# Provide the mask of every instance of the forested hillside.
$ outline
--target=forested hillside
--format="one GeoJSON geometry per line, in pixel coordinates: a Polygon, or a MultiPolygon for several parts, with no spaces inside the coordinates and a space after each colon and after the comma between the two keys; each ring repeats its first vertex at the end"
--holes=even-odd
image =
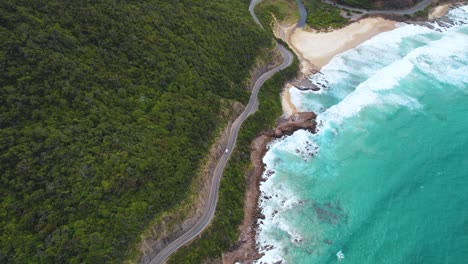
{"type": "Polygon", "coordinates": [[[320,30],[324,30],[340,28],[344,26],[350,21],[341,15],[341,11],[340,9],[329,4],[325,3],[320,0],[302,0],[307,11],[307,17],[306,22],[309,27],[320,30]]]}
{"type": "Polygon", "coordinates": [[[253,23],[248,12],[248,0],[157,0],[135,1],[126,0],[74,1],[44,0],[1,0],[0,8],[0,263],[120,263],[153,216],[174,206],[183,198],[202,158],[206,154],[217,127],[218,117],[223,99],[246,101],[248,93],[243,85],[260,49],[272,44],[270,37],[253,23]]]}
{"type": "Polygon", "coordinates": [[[296,23],[299,18],[299,10],[297,5],[296,0],[270,0],[266,1],[261,1],[255,8],[255,12],[261,21],[263,26],[270,26],[271,17],[272,13],[279,22],[286,25],[289,25],[293,23],[296,23]]]}

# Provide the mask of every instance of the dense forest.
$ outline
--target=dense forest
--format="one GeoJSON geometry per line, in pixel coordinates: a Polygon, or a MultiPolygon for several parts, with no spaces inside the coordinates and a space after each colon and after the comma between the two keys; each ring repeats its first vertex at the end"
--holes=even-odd
{"type": "MultiPolygon", "coordinates": [[[[250,156],[250,146],[253,140],[262,132],[273,128],[282,111],[280,93],[285,83],[298,76],[299,66],[296,56],[292,64],[266,81],[260,90],[258,95],[259,105],[258,111],[244,122],[239,132],[236,146],[225,169],[220,186],[218,203],[216,209],[215,216],[209,227],[195,240],[180,249],[168,259],[168,263],[181,264],[204,263],[215,263],[221,259],[224,252],[236,247],[239,237],[239,228],[244,216],[244,202],[246,186],[245,176],[252,167],[250,156]]],[[[262,4],[256,7],[255,11],[262,24],[266,26],[268,34],[273,38],[271,27],[273,20],[272,12],[277,11],[276,7],[271,8],[282,1],[272,3],[262,4]]],[[[277,39],[283,46],[288,47],[287,43],[277,39]]]]}
{"type": "Polygon", "coordinates": [[[269,26],[273,20],[271,18],[272,13],[276,19],[282,24],[290,25],[291,24],[296,23],[299,18],[299,11],[296,0],[269,0],[267,1],[261,1],[255,8],[255,12],[257,16],[262,23],[263,26],[269,26]]]}
{"type": "Polygon", "coordinates": [[[329,4],[322,2],[319,0],[302,0],[306,9],[307,13],[306,23],[309,27],[320,30],[334,29],[343,27],[350,21],[341,15],[341,10],[329,4]]]}
{"type": "Polygon", "coordinates": [[[239,238],[238,228],[242,221],[244,216],[244,202],[246,185],[245,176],[248,170],[252,168],[250,157],[250,145],[255,138],[262,132],[273,128],[277,120],[282,113],[280,94],[283,87],[286,82],[296,77],[298,73],[299,65],[297,58],[295,58],[292,65],[276,74],[264,84],[259,92],[259,110],[243,124],[238,136],[237,146],[233,152],[224,172],[220,188],[219,198],[214,219],[207,230],[201,234],[200,239],[193,241],[191,244],[180,249],[169,259],[169,263],[177,264],[210,263],[211,260],[218,260],[222,257],[222,253],[232,248],[235,248],[239,238]]]}
{"type": "MultiPolygon", "coordinates": [[[[320,0],[301,0],[303,3],[307,13],[306,23],[308,27],[319,30],[325,30],[343,27],[349,23],[349,20],[342,16],[340,9],[329,4],[325,3],[320,0]]],[[[282,23],[286,22],[286,24],[297,21],[299,17],[297,4],[295,0],[277,0],[275,1],[265,1],[260,3],[255,10],[258,17],[262,24],[268,26],[270,30],[272,30],[273,16],[282,23]]]]}
{"type": "Polygon", "coordinates": [[[223,100],[246,102],[248,95],[244,83],[259,51],[271,45],[271,36],[254,24],[248,12],[248,0],[177,0],[171,1],[157,0],[135,1],[126,0],[72,1],[46,0],[1,0],[0,5],[0,125],[0,263],[110,263],[121,262],[138,240],[138,236],[154,216],[177,205],[186,195],[187,189],[211,143],[218,124],[223,100]]]}

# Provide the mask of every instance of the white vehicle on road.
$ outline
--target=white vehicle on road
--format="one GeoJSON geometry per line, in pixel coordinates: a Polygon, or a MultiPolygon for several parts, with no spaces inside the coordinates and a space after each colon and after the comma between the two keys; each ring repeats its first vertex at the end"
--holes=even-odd
{"type": "Polygon", "coordinates": [[[229,149],[227,147],[225,150],[226,155],[229,151],[229,149]]]}

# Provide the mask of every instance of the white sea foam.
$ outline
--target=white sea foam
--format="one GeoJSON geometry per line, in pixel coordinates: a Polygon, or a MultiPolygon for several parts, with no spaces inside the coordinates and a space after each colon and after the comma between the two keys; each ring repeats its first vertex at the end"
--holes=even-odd
{"type": "MultiPolygon", "coordinates": [[[[402,41],[406,38],[433,32],[429,28],[412,25],[406,25],[392,31],[383,33],[363,43],[356,48],[350,50],[338,55],[329,62],[326,66],[322,68],[321,73],[310,76],[309,79],[311,83],[323,88],[318,91],[301,91],[297,89],[291,89],[291,99],[294,105],[301,111],[314,111],[320,113],[323,108],[327,108],[331,105],[324,105],[321,99],[316,97],[318,95],[333,97],[338,101],[344,98],[351,92],[361,83],[373,75],[379,70],[400,59],[406,55],[405,53],[386,52],[389,50],[397,50],[402,41]]],[[[420,41],[424,43],[431,41],[427,38],[420,41]]]]}
{"type": "Polygon", "coordinates": [[[304,202],[285,184],[283,179],[279,178],[279,174],[275,171],[282,162],[294,160],[298,162],[306,160],[310,157],[317,151],[317,147],[313,145],[312,134],[304,130],[298,130],[291,136],[273,142],[269,145],[270,149],[264,157],[262,161],[266,164],[265,172],[262,177],[267,180],[261,183],[260,187],[261,193],[258,204],[265,219],[258,219],[257,246],[260,252],[265,255],[255,263],[270,263],[281,262],[286,263],[282,256],[283,243],[289,242],[295,244],[301,243],[303,239],[299,231],[290,226],[287,220],[288,212],[297,206],[301,206],[304,202]],[[277,232],[283,233],[287,241],[277,240],[277,232]]]}
{"type": "Polygon", "coordinates": [[[441,19],[437,19],[436,21],[429,23],[433,28],[435,31],[442,32],[449,30],[457,26],[465,25],[468,24],[468,5],[463,5],[461,6],[459,5],[455,8],[451,9],[447,15],[446,18],[441,19]]]}
{"type": "MultiPolygon", "coordinates": [[[[467,65],[454,63],[450,64],[446,60],[466,61],[468,54],[467,36],[458,33],[456,28],[452,28],[450,34],[441,34],[421,26],[405,25],[390,32],[384,33],[364,43],[359,47],[337,57],[328,65],[323,68],[323,76],[316,77],[321,83],[328,82],[330,89],[319,92],[303,92],[291,87],[291,100],[302,111],[307,99],[306,95],[329,95],[334,85],[353,78],[352,73],[356,70],[367,78],[345,95],[343,100],[318,116],[318,121],[321,125],[321,131],[318,136],[299,130],[292,136],[274,141],[263,160],[266,165],[266,172],[262,177],[267,180],[261,183],[260,189],[262,193],[258,204],[266,218],[258,221],[257,245],[264,256],[255,263],[270,263],[281,262],[285,263],[286,248],[304,243],[304,238],[308,241],[307,234],[302,234],[290,221],[291,214],[302,205],[302,198],[288,186],[288,175],[282,173],[284,163],[293,161],[299,163],[319,151],[316,141],[323,131],[332,131],[348,119],[358,114],[364,109],[371,106],[378,110],[385,111],[388,106],[401,106],[411,109],[423,109],[417,98],[412,97],[408,91],[411,87],[400,87],[400,80],[410,78],[414,71],[418,70],[437,77],[445,82],[468,88],[467,65]],[[419,42],[409,52],[398,49],[406,37],[419,42]],[[361,61],[365,68],[356,67],[361,61]]],[[[457,16],[459,11],[451,10],[450,15],[457,16]]],[[[465,17],[468,12],[465,6],[462,12],[465,17]]]]}
{"type": "Polygon", "coordinates": [[[299,130],[294,133],[294,137],[287,137],[283,140],[282,144],[279,144],[276,148],[277,151],[285,152],[292,155],[295,155],[304,159],[311,156],[316,152],[317,146],[313,144],[312,134],[305,130],[299,130]]]}
{"type": "MultiPolygon", "coordinates": [[[[423,43],[427,43],[432,40],[426,36],[436,33],[428,27],[402,23],[398,23],[398,28],[392,31],[382,33],[375,37],[363,43],[357,47],[336,56],[325,66],[321,69],[321,74],[317,74],[313,75],[309,78],[312,83],[320,87],[325,87],[317,91],[301,91],[296,89],[292,89],[294,94],[292,100],[294,105],[301,111],[317,111],[324,106],[312,105],[308,105],[306,101],[300,98],[312,94],[334,93],[332,95],[338,99],[342,99],[355,87],[341,87],[334,89],[337,83],[342,85],[347,83],[352,86],[357,76],[364,77],[370,77],[378,70],[407,55],[399,47],[404,39],[411,38],[414,40],[418,40],[423,43]],[[401,54],[393,52],[387,52],[390,50],[400,50],[401,54]]],[[[445,31],[447,28],[452,29],[457,25],[463,25],[468,23],[468,19],[467,12],[468,6],[466,5],[451,10],[448,15],[451,21],[449,25],[441,26],[436,22],[432,23],[435,28],[441,28],[445,31]]]]}
{"type": "Polygon", "coordinates": [[[463,6],[458,6],[458,7],[451,10],[449,12],[447,15],[447,17],[451,19],[455,25],[464,25],[468,24],[468,5],[461,5],[463,6]]]}
{"type": "Polygon", "coordinates": [[[303,95],[300,90],[295,87],[291,87],[289,90],[290,96],[290,100],[293,105],[300,111],[304,111],[302,101],[303,95]]]}
{"type": "Polygon", "coordinates": [[[419,69],[431,76],[437,76],[438,79],[444,82],[449,83],[461,88],[466,88],[468,81],[468,67],[464,62],[468,60],[468,36],[455,31],[452,31],[443,38],[437,41],[432,42],[431,44],[416,51],[413,55],[413,60],[419,69]]]}
{"type": "MultiPolygon", "coordinates": [[[[350,94],[338,104],[332,107],[322,114],[318,116],[319,130],[323,131],[324,129],[334,127],[337,125],[341,125],[344,119],[351,117],[359,113],[365,107],[372,104],[386,104],[391,103],[379,93],[379,91],[391,89],[398,85],[400,79],[404,77],[410,73],[414,65],[408,60],[400,60],[381,70],[369,79],[357,87],[355,91],[350,94]]],[[[400,97],[394,95],[390,98],[392,103],[404,104],[408,102],[407,98],[400,97]]],[[[415,105],[414,100],[411,100],[411,106],[415,105]]]]}
{"type": "Polygon", "coordinates": [[[290,228],[282,219],[281,214],[293,207],[298,201],[290,190],[281,185],[275,184],[273,179],[275,175],[274,173],[270,179],[262,183],[260,187],[262,191],[261,199],[259,199],[259,206],[263,215],[265,216],[263,220],[259,219],[258,222],[259,227],[256,240],[257,240],[257,246],[260,252],[265,255],[255,263],[275,263],[280,261],[284,261],[281,255],[281,250],[284,246],[280,241],[276,240],[273,233],[279,230],[286,233],[293,233],[290,228]],[[265,193],[269,195],[268,197],[265,193]]]}
{"type": "Polygon", "coordinates": [[[373,76],[357,87],[355,91],[350,94],[338,104],[332,107],[322,114],[318,116],[318,122],[323,126],[318,129],[323,130],[327,127],[335,127],[342,124],[343,120],[357,114],[365,107],[371,105],[402,105],[412,109],[417,109],[422,107],[416,99],[404,94],[381,93],[381,91],[391,89],[398,86],[399,80],[408,75],[414,69],[415,65],[420,69],[432,76],[436,76],[443,81],[460,87],[464,87],[468,84],[467,69],[467,65],[457,65],[454,61],[458,59],[460,61],[467,61],[468,51],[468,38],[465,34],[461,34],[454,31],[442,38],[413,50],[404,58],[382,69],[373,76]]]}

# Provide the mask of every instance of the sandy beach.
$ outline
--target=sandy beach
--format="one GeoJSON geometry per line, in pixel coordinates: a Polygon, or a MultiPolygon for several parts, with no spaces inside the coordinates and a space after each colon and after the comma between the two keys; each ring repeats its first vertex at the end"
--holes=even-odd
{"type": "Polygon", "coordinates": [[[291,96],[289,92],[292,86],[290,85],[286,85],[284,88],[282,93],[281,94],[281,101],[283,113],[284,116],[290,116],[293,114],[298,112],[297,108],[296,107],[292,102],[291,100],[291,96]]]}
{"type": "Polygon", "coordinates": [[[448,3],[449,4],[445,4],[438,6],[432,10],[428,17],[430,19],[435,19],[440,18],[444,16],[448,13],[449,9],[450,8],[452,4],[448,3]]]}
{"type": "Polygon", "coordinates": [[[388,20],[381,18],[366,18],[340,29],[329,32],[311,32],[301,29],[297,29],[292,35],[290,39],[290,43],[298,54],[311,63],[317,68],[320,69],[330,61],[336,55],[353,48],[382,32],[389,31],[397,27],[395,21],[388,20]]]}
{"type": "MultiPolygon", "coordinates": [[[[312,69],[319,70],[329,62],[332,58],[341,53],[353,48],[375,36],[383,32],[389,31],[396,28],[396,22],[382,18],[378,17],[374,18],[366,18],[340,29],[328,32],[308,31],[298,28],[290,32],[289,43],[301,61],[301,72],[306,78],[312,69]]],[[[286,85],[283,90],[281,97],[284,116],[289,116],[297,112],[295,105],[291,102],[289,90],[291,89],[292,85],[286,85]]]]}
{"type": "MultiPolygon", "coordinates": [[[[274,29],[275,35],[288,43],[298,56],[301,62],[300,69],[302,73],[298,78],[285,85],[281,94],[281,101],[283,109],[283,115],[278,124],[289,118],[294,118],[299,111],[291,100],[290,89],[295,89],[294,85],[303,89],[301,83],[307,82],[307,77],[319,70],[329,62],[334,56],[353,48],[381,33],[395,29],[398,22],[378,17],[373,17],[360,20],[341,29],[328,32],[308,31],[292,26],[283,26],[276,24],[274,29]]],[[[268,131],[263,133],[251,144],[251,158],[253,166],[247,175],[247,191],[244,210],[245,214],[244,222],[239,229],[241,233],[238,243],[230,251],[223,253],[223,263],[251,263],[261,256],[256,247],[257,220],[265,218],[257,206],[260,193],[259,186],[264,168],[262,157],[266,154],[268,144],[274,137],[268,131]]],[[[449,9],[450,5],[443,5],[433,9],[431,13],[434,18],[444,16],[449,9]]]]}

